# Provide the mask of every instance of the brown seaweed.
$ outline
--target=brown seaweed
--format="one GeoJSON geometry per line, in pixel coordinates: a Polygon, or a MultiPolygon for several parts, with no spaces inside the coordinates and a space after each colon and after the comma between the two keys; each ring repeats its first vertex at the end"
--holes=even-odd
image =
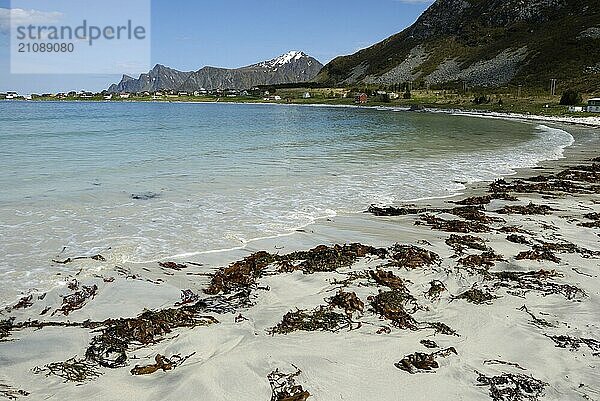
{"type": "Polygon", "coordinates": [[[556,347],[561,348],[569,348],[570,351],[575,351],[579,350],[582,345],[586,346],[592,351],[594,356],[600,356],[600,341],[594,339],[588,338],[577,338],[571,337],[564,335],[557,336],[545,335],[549,338],[555,343],[556,347]]]}
{"type": "Polygon", "coordinates": [[[386,286],[393,289],[404,291],[408,291],[404,282],[401,278],[395,275],[390,271],[385,271],[378,269],[375,271],[369,271],[371,278],[373,278],[378,285],[386,286]]]}
{"type": "Polygon", "coordinates": [[[487,291],[482,290],[474,286],[470,289],[456,296],[452,297],[452,300],[457,299],[461,299],[474,304],[491,304],[491,301],[498,298],[498,297],[491,293],[487,291]]]}
{"type": "Polygon", "coordinates": [[[451,234],[449,238],[444,241],[449,246],[458,254],[463,254],[465,249],[473,249],[483,251],[489,251],[490,249],[486,244],[485,240],[479,237],[471,235],[463,235],[451,234]]]}
{"type": "Polygon", "coordinates": [[[270,401],[305,401],[310,397],[310,393],[308,391],[304,390],[302,386],[297,384],[295,380],[302,372],[294,366],[297,370],[293,373],[286,373],[280,372],[278,368],[267,376],[271,389],[272,394],[270,401]]]}
{"type": "Polygon", "coordinates": [[[188,267],[186,264],[179,264],[175,262],[158,262],[159,266],[167,269],[179,271],[188,267]]]}
{"type": "Polygon", "coordinates": [[[196,306],[185,306],[178,309],[168,309],[156,311],[146,311],[136,318],[110,319],[104,322],[99,334],[92,339],[90,345],[86,351],[86,359],[108,368],[116,368],[126,366],[127,352],[132,344],[150,345],[161,341],[165,336],[177,328],[185,327],[189,328],[219,323],[216,319],[210,316],[200,316],[201,308],[196,306]]]}
{"type": "Polygon", "coordinates": [[[50,363],[41,367],[37,367],[33,368],[33,373],[38,374],[44,373],[47,376],[57,376],[65,380],[63,382],[72,382],[81,383],[95,379],[101,375],[96,364],[88,360],[84,359],[82,360],[74,357],[66,361],[50,363]]]}
{"type": "Polygon", "coordinates": [[[440,257],[435,253],[422,248],[411,245],[406,245],[396,244],[389,249],[389,257],[392,261],[393,266],[404,267],[408,269],[413,269],[431,266],[434,265],[438,265],[441,261],[440,257]]]}
{"type": "Polygon", "coordinates": [[[442,293],[446,291],[446,287],[445,287],[444,283],[438,280],[434,280],[430,282],[430,287],[426,293],[425,292],[426,297],[427,297],[432,300],[438,300],[441,296],[442,293]]]}
{"type": "Polygon", "coordinates": [[[90,259],[92,260],[104,262],[106,261],[106,258],[99,254],[91,256],[72,257],[74,258],[70,257],[66,259],[62,260],[51,260],[55,263],[60,264],[66,264],[74,262],[78,260],[90,259]]]}
{"type": "Polygon", "coordinates": [[[414,215],[426,212],[429,210],[425,208],[409,208],[403,207],[399,208],[390,206],[384,207],[380,207],[375,205],[371,205],[365,213],[370,213],[376,216],[397,216],[414,215]]]}
{"type": "Polygon", "coordinates": [[[345,314],[333,312],[330,307],[320,306],[312,311],[298,310],[289,312],[284,315],[281,322],[274,327],[268,330],[268,334],[282,334],[286,335],[296,331],[322,331],[337,332],[344,329],[352,329],[352,320],[345,314]]]}
{"type": "Polygon", "coordinates": [[[479,376],[477,380],[479,386],[489,386],[489,397],[494,401],[535,401],[544,396],[544,389],[548,384],[531,376],[522,374],[502,373],[501,375],[489,377],[477,372],[479,376]]]}
{"type": "Polygon", "coordinates": [[[447,232],[466,233],[474,232],[477,233],[483,233],[491,231],[490,227],[480,222],[476,221],[452,220],[448,220],[433,216],[434,215],[425,215],[421,217],[421,221],[415,222],[415,225],[424,225],[429,226],[433,229],[447,232]]]}
{"type": "Polygon", "coordinates": [[[55,311],[52,315],[54,315],[59,312],[66,316],[73,311],[81,309],[87,302],[95,297],[99,288],[95,284],[91,286],[82,286],[80,290],[76,291],[73,293],[63,297],[62,304],[60,308],[55,311]]]}
{"type": "Polygon", "coordinates": [[[502,214],[508,214],[531,215],[546,215],[550,214],[550,212],[556,210],[546,205],[538,205],[531,203],[527,205],[523,206],[519,205],[515,205],[505,206],[501,209],[496,212],[502,214]]]}
{"type": "Polygon", "coordinates": [[[477,255],[469,255],[458,260],[458,263],[464,267],[479,270],[479,268],[488,269],[494,266],[496,261],[505,261],[504,256],[497,254],[493,251],[487,251],[477,255]]]}
{"type": "Polygon", "coordinates": [[[3,383],[0,383],[0,398],[5,398],[9,400],[16,400],[20,397],[26,397],[30,395],[30,393],[24,390],[15,388],[11,386],[7,385],[3,383]]]}
{"type": "Polygon", "coordinates": [[[364,304],[357,296],[354,292],[345,292],[341,289],[336,295],[328,299],[327,302],[330,307],[336,307],[344,310],[346,314],[351,317],[354,312],[363,312],[364,308],[364,304]]]}
{"type": "Polygon", "coordinates": [[[584,291],[573,285],[556,283],[553,279],[561,276],[554,270],[546,270],[542,269],[537,271],[518,272],[514,271],[490,272],[486,273],[485,280],[496,280],[495,286],[507,288],[514,292],[517,291],[522,294],[531,291],[539,292],[542,296],[555,295],[561,295],[570,300],[580,298],[586,295],[584,291]]]}
{"type": "Polygon", "coordinates": [[[399,369],[405,371],[411,374],[428,372],[432,372],[440,367],[436,359],[440,357],[445,358],[452,354],[459,355],[454,347],[449,347],[449,348],[429,354],[417,352],[406,356],[394,365],[399,369]]]}
{"type": "Polygon", "coordinates": [[[414,330],[418,329],[418,322],[406,311],[405,307],[411,308],[412,313],[418,309],[418,305],[415,298],[411,295],[402,291],[394,290],[396,291],[383,291],[373,297],[368,298],[374,312],[386,319],[391,321],[393,326],[402,329],[409,329],[414,330]]]}
{"type": "Polygon", "coordinates": [[[507,193],[492,193],[492,194],[481,196],[475,196],[464,199],[460,201],[455,202],[456,204],[461,205],[467,206],[472,205],[485,205],[491,203],[491,201],[497,199],[511,201],[517,201],[519,199],[507,193]]]}
{"type": "Polygon", "coordinates": [[[196,353],[193,353],[189,355],[184,357],[178,354],[167,358],[167,357],[160,354],[157,354],[155,358],[155,363],[153,364],[142,366],[137,365],[129,371],[133,375],[146,375],[155,373],[159,370],[166,371],[172,370],[181,365],[188,359],[196,353]]]}

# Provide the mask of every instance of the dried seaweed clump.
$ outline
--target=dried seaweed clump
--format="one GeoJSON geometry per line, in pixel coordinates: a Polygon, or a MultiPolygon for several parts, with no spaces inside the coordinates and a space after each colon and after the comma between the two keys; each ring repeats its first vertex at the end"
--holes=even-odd
{"type": "Polygon", "coordinates": [[[438,369],[439,365],[436,359],[440,357],[445,358],[452,354],[459,355],[454,347],[449,347],[449,348],[429,354],[417,352],[406,356],[394,365],[399,369],[405,371],[411,374],[422,373],[430,373],[434,372],[434,369],[438,369]]]}
{"type": "Polygon", "coordinates": [[[63,362],[57,362],[48,364],[42,367],[36,367],[33,369],[33,373],[38,374],[43,373],[47,376],[57,376],[62,378],[66,382],[72,382],[81,383],[95,379],[101,375],[97,368],[96,364],[90,361],[84,359],[80,360],[75,357],[63,362]]]}
{"type": "Polygon", "coordinates": [[[522,193],[533,193],[550,194],[554,192],[576,193],[589,194],[594,193],[594,191],[584,186],[576,184],[570,181],[558,179],[553,179],[542,182],[534,182],[526,180],[517,179],[510,182],[500,179],[491,184],[490,185],[490,190],[495,192],[498,191],[522,193]]]}
{"type": "Polygon", "coordinates": [[[155,373],[159,370],[166,371],[172,370],[181,365],[188,359],[196,353],[183,357],[178,354],[168,358],[158,353],[155,358],[155,363],[150,365],[142,366],[137,365],[129,371],[133,375],[146,375],[155,373]]]}
{"type": "Polygon", "coordinates": [[[550,212],[556,209],[554,209],[546,205],[538,205],[531,203],[525,206],[519,205],[515,205],[505,206],[501,209],[497,211],[497,213],[504,214],[534,215],[546,215],[550,214],[550,212]]]}
{"type": "Polygon", "coordinates": [[[372,214],[376,216],[397,216],[414,215],[422,213],[427,212],[427,209],[421,208],[410,208],[404,207],[398,208],[390,206],[386,207],[379,207],[375,205],[371,205],[366,212],[372,214]]]}
{"type": "Polygon", "coordinates": [[[482,196],[476,196],[467,198],[460,201],[455,202],[455,204],[468,206],[469,205],[483,205],[491,203],[492,200],[497,199],[505,200],[510,201],[518,201],[517,198],[507,193],[493,193],[488,195],[482,196]]]}
{"type": "Polygon", "coordinates": [[[485,210],[483,206],[464,206],[460,207],[456,207],[449,210],[445,210],[446,212],[457,216],[467,220],[488,224],[494,222],[501,221],[501,219],[495,218],[490,217],[485,214],[485,210]]]}
{"type": "Polygon", "coordinates": [[[7,341],[4,339],[10,336],[11,329],[12,331],[14,327],[14,322],[15,318],[14,317],[9,319],[4,320],[0,320],[0,342],[5,341],[7,341]]]}
{"type": "Polygon", "coordinates": [[[179,271],[183,269],[186,269],[188,266],[184,264],[179,264],[175,262],[158,262],[159,266],[167,269],[179,271]]]}
{"type": "Polygon", "coordinates": [[[9,400],[16,400],[20,397],[25,397],[30,395],[30,393],[24,390],[15,388],[5,384],[1,383],[0,384],[0,398],[5,398],[9,400]]]}
{"type": "Polygon", "coordinates": [[[474,304],[491,304],[491,301],[498,298],[498,297],[487,291],[482,290],[474,286],[470,289],[452,298],[453,299],[462,299],[474,304]]]}
{"type": "Polygon", "coordinates": [[[465,249],[473,249],[483,251],[489,251],[490,249],[486,244],[485,240],[479,237],[471,235],[463,235],[451,234],[449,238],[444,242],[449,246],[458,254],[463,254],[465,249]]]}
{"type": "Polygon", "coordinates": [[[126,366],[127,352],[131,345],[148,345],[157,343],[176,328],[203,326],[219,322],[211,316],[199,316],[200,308],[195,306],[187,306],[177,309],[168,309],[157,311],[146,311],[136,318],[119,319],[115,320],[110,319],[104,322],[100,334],[92,339],[85,355],[87,359],[107,368],[116,368],[126,366]]]}
{"type": "Polygon", "coordinates": [[[310,393],[304,389],[301,385],[296,384],[295,380],[302,372],[297,368],[296,372],[292,373],[285,373],[281,372],[277,369],[269,374],[267,378],[270,384],[272,393],[270,401],[305,401],[310,397],[310,393]]]}
{"type": "Polygon", "coordinates": [[[479,376],[477,380],[479,386],[489,386],[489,397],[494,401],[535,401],[544,396],[544,389],[548,384],[531,376],[520,374],[504,373],[498,376],[489,377],[477,372],[479,376]]]}
{"type": "Polygon", "coordinates": [[[447,290],[443,282],[442,282],[438,280],[434,280],[430,282],[430,287],[426,293],[425,292],[426,297],[427,297],[432,300],[438,300],[441,296],[441,294],[447,290]]]}
{"type": "MultiPolygon", "coordinates": [[[[94,298],[97,293],[98,288],[95,284],[91,286],[83,286],[78,290],[73,293],[63,297],[62,306],[58,309],[51,315],[53,315],[59,312],[67,316],[73,311],[81,309],[87,302],[89,300],[94,298]]],[[[79,284],[75,284],[75,288],[77,288],[79,284]]]]}
{"type": "Polygon", "coordinates": [[[421,221],[415,222],[415,225],[425,225],[429,226],[433,229],[447,232],[466,233],[474,232],[477,233],[483,233],[491,231],[490,227],[480,222],[476,221],[451,220],[447,220],[431,215],[425,215],[421,217],[421,221]]]}
{"type": "Polygon", "coordinates": [[[256,285],[257,280],[262,274],[267,267],[278,259],[277,255],[273,255],[264,251],[260,251],[249,256],[240,261],[235,262],[227,267],[222,268],[215,273],[208,288],[204,290],[205,293],[215,295],[221,292],[227,294],[235,291],[249,288],[256,285]]]}
{"type": "Polygon", "coordinates": [[[393,326],[402,329],[409,329],[414,330],[418,329],[418,322],[406,311],[405,307],[409,307],[413,313],[418,307],[416,300],[412,295],[402,291],[394,290],[395,291],[380,292],[377,296],[369,297],[373,311],[381,315],[382,317],[391,321],[393,326]]]}
{"type": "Polygon", "coordinates": [[[301,261],[296,267],[297,270],[301,270],[306,274],[311,274],[317,272],[329,272],[334,271],[340,268],[350,266],[360,258],[370,255],[374,255],[380,258],[384,258],[387,254],[387,250],[383,248],[377,248],[370,246],[355,243],[347,245],[335,245],[331,247],[322,245],[308,251],[301,251],[282,256],[280,259],[288,262],[301,261]]]}
{"type": "Polygon", "coordinates": [[[559,277],[561,275],[554,270],[546,270],[542,269],[538,271],[519,272],[515,271],[489,272],[485,278],[488,280],[497,280],[494,286],[508,288],[519,295],[531,291],[535,291],[539,292],[544,296],[555,294],[562,295],[569,300],[571,300],[585,296],[585,292],[574,285],[557,283],[551,279],[559,277]]]}
{"type": "Polygon", "coordinates": [[[584,222],[577,224],[580,226],[588,228],[600,228],[600,213],[588,213],[583,216],[583,217],[592,221],[588,222],[584,222]]]}
{"type": "Polygon", "coordinates": [[[384,271],[380,269],[375,270],[377,271],[369,271],[370,277],[375,280],[378,285],[383,285],[395,290],[400,290],[406,292],[408,292],[403,279],[395,275],[390,271],[384,271]]]}
{"type": "Polygon", "coordinates": [[[329,306],[333,308],[336,307],[344,310],[347,315],[351,317],[354,312],[363,312],[364,308],[364,304],[358,297],[355,292],[345,292],[341,289],[336,295],[332,297],[327,300],[329,306]]]}
{"type": "Polygon", "coordinates": [[[404,267],[410,269],[414,269],[440,264],[440,257],[435,253],[422,248],[411,245],[404,245],[396,244],[389,249],[389,256],[392,261],[392,265],[400,267],[404,267]]]}
{"type": "Polygon", "coordinates": [[[479,268],[488,269],[494,266],[496,261],[506,261],[502,255],[497,254],[493,251],[487,251],[477,255],[469,255],[458,260],[459,264],[467,268],[479,270],[479,268]]]}
{"type": "Polygon", "coordinates": [[[352,328],[352,320],[346,315],[332,311],[330,307],[321,306],[312,311],[298,310],[286,313],[283,317],[281,322],[269,330],[269,334],[288,334],[297,331],[322,331],[337,332],[344,329],[352,328]]]}
{"type": "Polygon", "coordinates": [[[530,242],[525,236],[516,234],[511,234],[506,237],[507,241],[514,243],[526,245],[528,245],[531,243],[530,242]]]}
{"type": "Polygon", "coordinates": [[[568,348],[572,351],[576,351],[580,349],[581,345],[585,345],[592,351],[594,356],[600,356],[600,341],[594,339],[588,338],[576,338],[563,335],[555,336],[545,335],[554,341],[556,347],[561,348],[568,348]]]}

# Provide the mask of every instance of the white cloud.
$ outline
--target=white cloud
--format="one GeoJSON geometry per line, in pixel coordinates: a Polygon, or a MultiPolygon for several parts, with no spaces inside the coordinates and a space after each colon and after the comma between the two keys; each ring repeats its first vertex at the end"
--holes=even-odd
{"type": "Polygon", "coordinates": [[[58,22],[63,18],[64,14],[55,11],[51,12],[42,11],[30,9],[29,10],[16,8],[11,9],[7,8],[0,8],[0,32],[5,33],[10,32],[11,20],[13,25],[28,25],[49,24],[58,22]]]}

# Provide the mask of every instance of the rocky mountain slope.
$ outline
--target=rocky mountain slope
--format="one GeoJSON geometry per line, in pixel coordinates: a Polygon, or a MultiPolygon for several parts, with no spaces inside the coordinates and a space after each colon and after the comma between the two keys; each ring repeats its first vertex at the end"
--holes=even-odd
{"type": "Polygon", "coordinates": [[[298,83],[312,80],[319,72],[323,66],[319,61],[302,52],[292,51],[271,60],[236,69],[231,69],[212,67],[204,67],[194,72],[182,72],[159,65],[155,66],[149,73],[143,74],[137,79],[125,75],[119,84],[112,84],[108,90],[112,93],[119,92],[134,92],[164,90],[193,91],[203,88],[208,89],[245,89],[260,85],[266,85],[288,83],[298,83]]]}
{"type": "Polygon", "coordinates": [[[348,56],[338,57],[324,67],[315,80],[330,85],[351,84],[361,82],[386,85],[410,81],[437,84],[452,82],[465,82],[473,86],[495,87],[511,84],[540,88],[547,86],[551,78],[557,78],[560,86],[572,86],[590,90],[600,88],[600,0],[437,0],[413,25],[401,32],[373,46],[348,56]]]}

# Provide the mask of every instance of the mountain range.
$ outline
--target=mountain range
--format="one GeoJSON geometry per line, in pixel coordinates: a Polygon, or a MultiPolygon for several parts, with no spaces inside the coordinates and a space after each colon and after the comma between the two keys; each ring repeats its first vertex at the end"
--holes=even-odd
{"type": "Polygon", "coordinates": [[[202,89],[247,89],[261,85],[271,85],[287,83],[299,83],[309,81],[315,78],[323,66],[318,60],[300,51],[291,51],[274,59],[235,69],[220,68],[207,66],[193,72],[183,72],[158,64],[150,71],[135,78],[124,75],[120,83],[111,85],[108,89],[109,93],[154,91],[165,90],[185,91],[190,92],[202,89]]]}
{"type": "Polygon", "coordinates": [[[496,87],[509,84],[543,88],[549,86],[550,79],[558,79],[559,83],[586,90],[600,89],[600,2],[596,0],[437,0],[407,29],[357,53],[336,58],[326,65],[315,80],[324,85],[352,85],[358,83],[387,85],[411,81],[433,84],[463,82],[473,86],[496,87]]]}

